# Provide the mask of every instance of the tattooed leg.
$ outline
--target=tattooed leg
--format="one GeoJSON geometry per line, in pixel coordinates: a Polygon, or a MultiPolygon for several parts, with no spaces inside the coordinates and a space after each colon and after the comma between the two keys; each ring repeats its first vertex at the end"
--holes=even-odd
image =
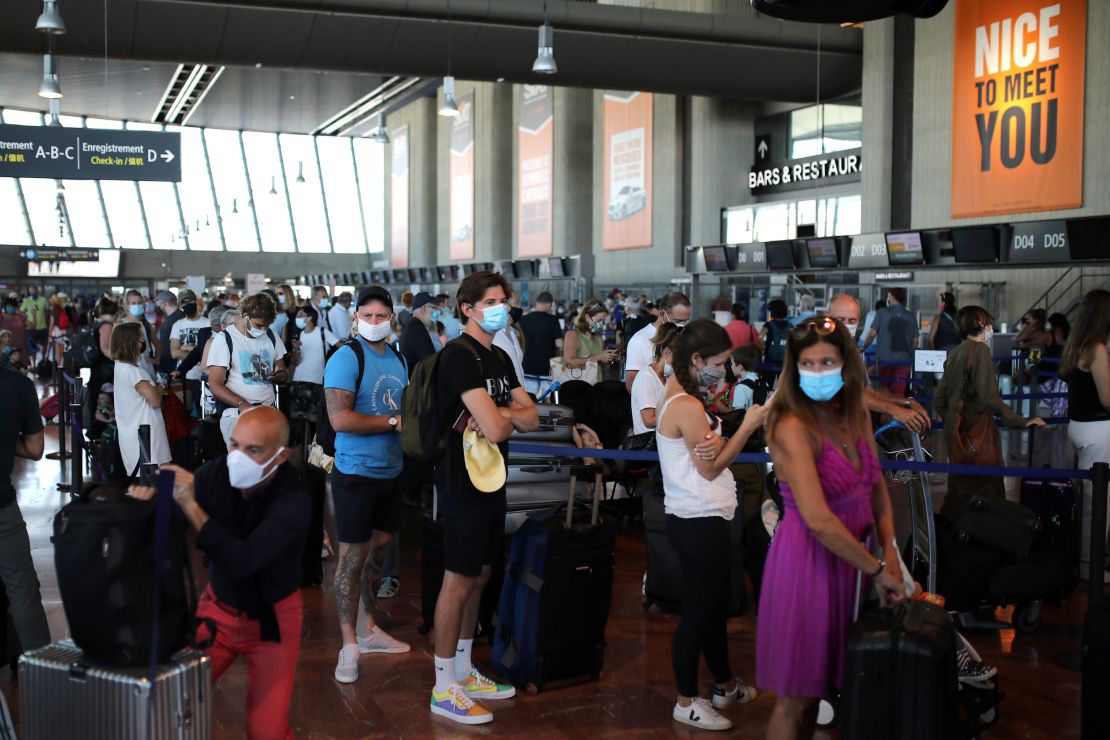
{"type": "Polygon", "coordinates": [[[361,575],[369,550],[369,543],[340,543],[338,559],[334,582],[334,594],[339,622],[344,644],[356,643],[356,625],[361,575]]]}
{"type": "Polygon", "coordinates": [[[359,613],[360,618],[364,616],[367,633],[372,630],[376,623],[374,618],[377,599],[377,588],[382,577],[384,559],[391,537],[389,533],[375,531],[371,540],[369,552],[362,571],[361,609],[359,613]]]}

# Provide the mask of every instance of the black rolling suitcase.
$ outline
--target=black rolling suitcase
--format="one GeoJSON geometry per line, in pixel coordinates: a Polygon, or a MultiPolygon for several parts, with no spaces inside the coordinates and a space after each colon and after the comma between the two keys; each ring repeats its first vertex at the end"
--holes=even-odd
{"type": "MultiPolygon", "coordinates": [[[[642,495],[643,503],[645,537],[647,548],[646,580],[644,586],[644,608],[650,608],[654,606],[669,611],[680,611],[682,576],[677,554],[667,539],[665,529],[664,491],[661,480],[657,480],[647,487],[642,495]]],[[[746,610],[746,587],[743,564],[743,532],[744,528],[742,484],[738,483],[738,505],[734,516],[730,523],[731,559],[730,566],[731,586],[730,615],[740,615],[746,610]]]]}
{"type": "MultiPolygon", "coordinates": [[[[1098,569],[1093,566],[1095,576],[1089,580],[1087,612],[1085,618],[1083,636],[1081,705],[1081,736],[1083,740],[1101,740],[1110,736],[1110,715],[1106,708],[1107,698],[1110,694],[1110,611],[1107,607],[1103,581],[1097,577],[1098,569]]],[[[1091,531],[1096,534],[1105,531],[1107,511],[1106,499],[1108,471],[1106,463],[1097,463],[1095,469],[1092,506],[1091,531]]],[[[1089,555],[1091,564],[1103,564],[1106,553],[1103,537],[1091,536],[1089,555]]]]}
{"type": "MultiPolygon", "coordinates": [[[[443,522],[434,509],[431,514],[425,514],[421,519],[421,609],[422,623],[417,629],[422,634],[428,634],[434,626],[436,605],[444,576],[444,557],[443,522]]],[[[482,593],[476,637],[491,637],[494,633],[494,617],[502,583],[504,566],[502,562],[492,563],[492,570],[490,579],[482,593]]]]}
{"type": "Polygon", "coordinates": [[[948,740],[959,736],[959,709],[956,655],[956,631],[951,619],[944,609],[923,601],[911,600],[895,608],[866,612],[852,627],[848,636],[843,687],[839,716],[840,736],[844,740],[948,740]]]}
{"type": "Polygon", "coordinates": [[[514,533],[498,609],[498,626],[494,642],[493,659],[498,668],[516,685],[540,692],[549,682],[588,677],[597,680],[602,669],[605,642],[604,635],[611,603],[616,526],[609,518],[598,518],[603,479],[598,469],[583,466],[575,470],[565,511],[561,506],[533,515],[514,533]],[[578,476],[593,476],[593,501],[590,515],[577,514],[573,502],[578,476]]]}

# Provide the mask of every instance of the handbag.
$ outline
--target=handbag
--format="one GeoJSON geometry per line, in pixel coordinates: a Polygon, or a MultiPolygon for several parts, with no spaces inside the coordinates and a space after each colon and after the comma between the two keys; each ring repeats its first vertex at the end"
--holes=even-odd
{"type": "Polygon", "coordinates": [[[1001,461],[1001,451],[999,447],[999,439],[995,432],[993,415],[988,410],[984,411],[974,423],[965,429],[965,417],[964,413],[968,388],[971,377],[971,368],[974,348],[968,354],[957,410],[956,425],[953,448],[950,452],[950,461],[955,464],[993,465],[1001,461]]]}
{"type": "Polygon", "coordinates": [[[620,445],[620,449],[626,451],[657,451],[657,445],[655,430],[638,434],[630,435],[623,440],[620,445]]]}
{"type": "Polygon", "coordinates": [[[553,382],[565,383],[569,381],[578,380],[594,385],[600,381],[601,377],[600,367],[597,361],[588,360],[583,368],[569,368],[564,365],[563,357],[550,358],[549,365],[549,374],[553,382]]]}

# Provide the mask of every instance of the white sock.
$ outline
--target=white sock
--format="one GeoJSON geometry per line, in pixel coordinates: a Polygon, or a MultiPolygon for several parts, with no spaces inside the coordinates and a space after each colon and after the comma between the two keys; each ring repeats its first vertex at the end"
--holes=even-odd
{"type": "Polygon", "coordinates": [[[456,678],[460,681],[464,680],[472,671],[471,655],[473,639],[458,640],[454,666],[456,678]]]}
{"type": "Polygon", "coordinates": [[[434,657],[436,676],[434,692],[442,694],[447,691],[449,687],[457,682],[454,671],[455,669],[455,657],[442,658],[437,655],[434,657]]]}

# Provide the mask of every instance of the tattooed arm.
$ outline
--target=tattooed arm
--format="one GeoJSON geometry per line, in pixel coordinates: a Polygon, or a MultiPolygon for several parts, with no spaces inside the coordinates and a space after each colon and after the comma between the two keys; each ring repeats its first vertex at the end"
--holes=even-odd
{"type": "Polygon", "coordinates": [[[395,416],[397,422],[396,426],[391,426],[388,422],[389,416],[361,414],[353,410],[355,396],[354,392],[333,388],[325,388],[325,397],[327,409],[332,427],[335,431],[361,435],[366,435],[396,431],[401,432],[401,416],[399,411],[395,416]]]}

